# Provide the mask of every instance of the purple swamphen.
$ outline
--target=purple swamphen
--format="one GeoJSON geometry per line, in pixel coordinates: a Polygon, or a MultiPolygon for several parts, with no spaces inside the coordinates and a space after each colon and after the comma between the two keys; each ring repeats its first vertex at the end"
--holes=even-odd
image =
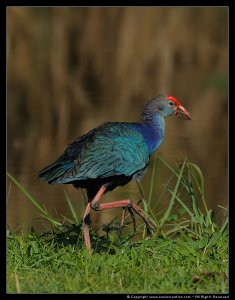
{"type": "Polygon", "coordinates": [[[175,97],[166,95],[160,95],[147,102],[144,108],[140,122],[126,123],[128,122],[107,122],[92,130],[80,137],[67,147],[62,155],[54,162],[40,171],[38,175],[42,179],[46,181],[50,184],[72,184],[77,188],[86,188],[88,198],[86,208],[82,219],[83,223],[83,234],[86,247],[91,251],[90,230],[90,210],[93,209],[97,211],[121,207],[123,208],[121,227],[124,223],[125,209],[128,209],[133,220],[134,229],[135,225],[134,212],[142,218],[146,225],[148,231],[150,234],[153,228],[140,207],[128,199],[112,202],[100,204],[100,200],[104,193],[112,190],[118,186],[122,186],[133,180],[137,181],[142,178],[149,163],[150,157],[163,141],[165,130],[165,122],[164,118],[174,114],[179,117],[189,120],[191,119],[190,113],[181,105],[175,97]]]}

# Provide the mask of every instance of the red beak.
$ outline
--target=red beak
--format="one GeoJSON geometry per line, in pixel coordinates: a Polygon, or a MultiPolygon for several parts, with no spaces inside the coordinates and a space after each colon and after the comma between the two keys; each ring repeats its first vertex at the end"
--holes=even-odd
{"type": "Polygon", "coordinates": [[[190,114],[183,106],[179,105],[178,107],[177,105],[177,108],[174,114],[178,117],[188,120],[191,120],[191,116],[190,114]]]}

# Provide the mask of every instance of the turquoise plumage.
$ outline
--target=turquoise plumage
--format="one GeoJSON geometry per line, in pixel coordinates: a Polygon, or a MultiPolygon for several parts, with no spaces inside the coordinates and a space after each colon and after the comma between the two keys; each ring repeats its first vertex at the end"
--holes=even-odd
{"type": "MultiPolygon", "coordinates": [[[[148,165],[151,155],[161,144],[163,140],[165,131],[165,117],[174,114],[185,119],[191,119],[190,115],[173,96],[159,95],[151,100],[145,105],[140,122],[131,123],[123,122],[107,122],[85,134],[70,144],[61,156],[54,162],[39,172],[39,177],[51,184],[73,184],[76,188],[86,188],[88,196],[88,206],[92,208],[97,209],[93,204],[97,206],[100,198],[105,192],[113,190],[117,186],[126,184],[132,180],[140,180],[144,174],[148,165]]],[[[87,212],[83,219],[84,224],[89,215],[87,212]]],[[[91,249],[89,242],[85,237],[86,246],[91,249]]],[[[124,208],[127,203],[120,203],[124,208]]],[[[118,207],[110,205],[110,207],[104,208],[118,207]]],[[[134,208],[133,209],[136,213],[140,215],[134,208]]],[[[145,217],[141,216],[146,223],[145,217]]]]}

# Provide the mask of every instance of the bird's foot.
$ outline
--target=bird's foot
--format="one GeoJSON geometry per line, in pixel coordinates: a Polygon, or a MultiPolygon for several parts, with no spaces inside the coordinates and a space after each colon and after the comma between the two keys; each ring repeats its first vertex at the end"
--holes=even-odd
{"type": "Polygon", "coordinates": [[[127,207],[123,207],[122,215],[121,219],[120,228],[119,226],[120,234],[122,230],[125,226],[125,218],[126,210],[128,209],[129,212],[132,220],[134,233],[136,230],[136,221],[135,216],[131,208],[132,207],[125,206],[127,207]]]}
{"type": "Polygon", "coordinates": [[[153,236],[154,234],[154,228],[149,222],[147,226],[146,224],[147,232],[148,236],[153,236]]]}

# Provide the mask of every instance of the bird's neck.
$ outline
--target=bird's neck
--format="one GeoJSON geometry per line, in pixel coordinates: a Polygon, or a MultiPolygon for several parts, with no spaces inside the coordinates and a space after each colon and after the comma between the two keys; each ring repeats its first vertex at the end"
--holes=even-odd
{"type": "Polygon", "coordinates": [[[159,114],[156,114],[147,120],[142,120],[142,122],[138,123],[139,125],[136,129],[141,133],[148,147],[149,151],[151,155],[161,144],[163,140],[165,132],[165,124],[164,117],[159,114]]]}

